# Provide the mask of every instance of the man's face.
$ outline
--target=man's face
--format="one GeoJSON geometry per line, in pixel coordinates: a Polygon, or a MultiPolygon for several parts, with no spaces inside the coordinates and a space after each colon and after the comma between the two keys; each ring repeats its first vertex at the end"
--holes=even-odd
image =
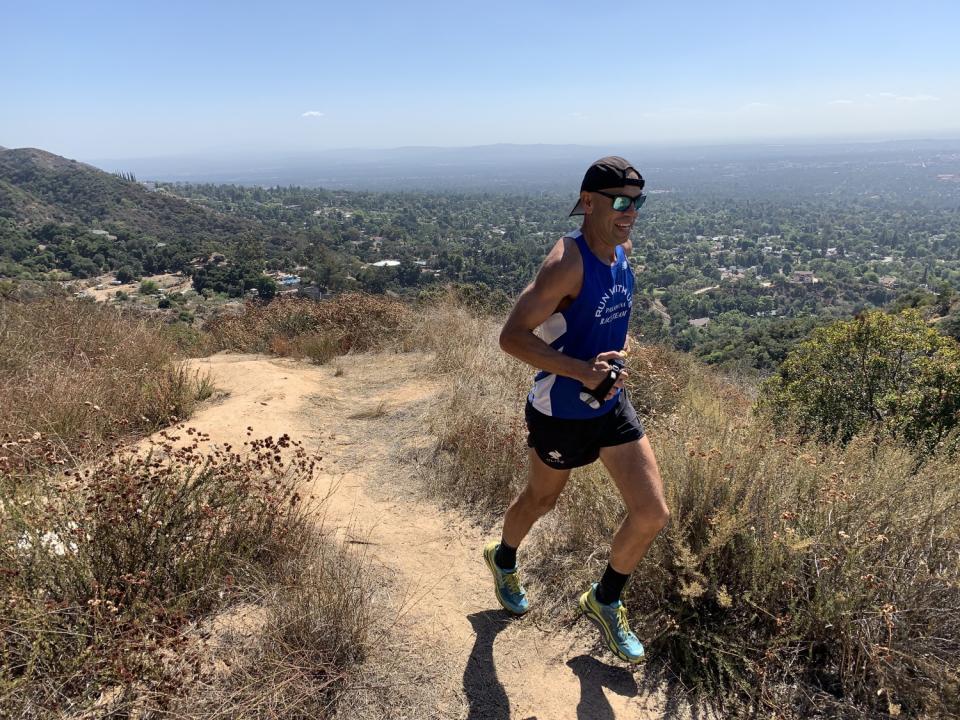
{"type": "Polygon", "coordinates": [[[616,245],[624,243],[628,240],[637,216],[637,209],[632,202],[626,211],[617,211],[612,208],[613,199],[606,195],[624,195],[635,198],[642,194],[642,190],[635,186],[622,187],[605,189],[602,195],[598,192],[584,192],[584,214],[590,216],[590,222],[591,226],[605,242],[616,245]]]}

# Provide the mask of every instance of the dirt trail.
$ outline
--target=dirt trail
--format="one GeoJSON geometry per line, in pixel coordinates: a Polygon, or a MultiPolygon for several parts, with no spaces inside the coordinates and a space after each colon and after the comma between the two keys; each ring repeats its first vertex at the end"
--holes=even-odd
{"type": "Polygon", "coordinates": [[[397,355],[363,355],[341,358],[327,367],[262,356],[223,354],[193,362],[194,367],[209,371],[224,396],[199,410],[188,424],[209,433],[213,442],[242,446],[248,425],[254,428],[254,437],[286,434],[323,454],[322,469],[315,482],[318,495],[335,486],[324,521],[349,542],[363,544],[373,562],[389,577],[394,594],[406,598],[402,630],[433,682],[427,692],[437,701],[430,715],[441,718],[562,720],[568,718],[603,720],[662,717],[663,697],[639,689],[636,675],[597,646],[594,629],[585,622],[575,634],[539,628],[528,620],[511,620],[498,607],[480,550],[486,538],[462,517],[416,496],[415,456],[431,446],[424,419],[426,408],[442,388],[429,376],[430,356],[414,353],[397,355]],[[433,572],[425,572],[422,557],[429,556],[433,572]]]}

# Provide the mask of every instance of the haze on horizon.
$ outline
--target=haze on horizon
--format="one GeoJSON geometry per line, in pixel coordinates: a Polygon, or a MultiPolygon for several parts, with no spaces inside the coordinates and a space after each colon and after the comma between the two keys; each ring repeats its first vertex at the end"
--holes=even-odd
{"type": "Polygon", "coordinates": [[[594,146],[763,142],[822,138],[871,139],[960,136],[960,55],[954,51],[960,8],[955,2],[810,2],[787,9],[775,4],[738,0],[720,5],[700,0],[679,6],[622,5],[594,8],[571,2],[486,3],[475,8],[419,0],[405,5],[375,1],[358,7],[340,3],[189,3],[176,0],[151,7],[111,0],[81,4],[43,0],[6,7],[0,62],[8,69],[0,114],[0,146],[37,147],[77,159],[311,152],[350,147],[467,146],[502,143],[594,146]]]}

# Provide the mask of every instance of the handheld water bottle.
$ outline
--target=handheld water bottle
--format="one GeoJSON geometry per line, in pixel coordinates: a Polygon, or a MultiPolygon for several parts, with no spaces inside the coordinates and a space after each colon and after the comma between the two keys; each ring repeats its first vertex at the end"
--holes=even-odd
{"type": "Polygon", "coordinates": [[[595,388],[592,390],[582,386],[579,396],[581,400],[593,409],[599,409],[605,400],[607,394],[619,377],[620,373],[624,367],[624,362],[620,359],[613,359],[607,362],[611,366],[605,379],[595,388]]]}

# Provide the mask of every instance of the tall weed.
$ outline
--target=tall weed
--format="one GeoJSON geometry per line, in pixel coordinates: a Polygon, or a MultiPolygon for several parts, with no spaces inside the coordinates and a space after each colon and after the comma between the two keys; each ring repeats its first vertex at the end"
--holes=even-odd
{"type": "Polygon", "coordinates": [[[390,298],[359,293],[347,293],[322,301],[281,298],[266,304],[249,303],[240,314],[223,314],[209,320],[203,327],[213,350],[234,350],[246,352],[269,352],[297,357],[309,357],[316,362],[324,362],[335,355],[376,350],[392,349],[410,322],[412,314],[408,305],[390,298]]]}
{"type": "Polygon", "coordinates": [[[247,575],[267,576],[299,551],[310,531],[297,486],[312,474],[315,460],[287,437],[251,441],[243,454],[225,448],[200,453],[201,435],[189,429],[190,445],[175,445],[181,438],[172,435],[148,453],[111,457],[82,470],[17,479],[16,483],[0,473],[0,544],[5,556],[0,581],[0,596],[4,597],[0,625],[0,706],[9,716],[32,717],[59,710],[90,706],[106,688],[118,688],[132,701],[137,685],[161,696],[176,695],[179,680],[168,673],[171,653],[192,652],[184,633],[190,622],[236,599],[247,575]]]}
{"type": "Polygon", "coordinates": [[[493,513],[506,505],[518,490],[525,477],[527,452],[521,401],[528,379],[522,364],[500,352],[496,345],[496,326],[489,321],[474,320],[468,324],[446,328],[447,332],[438,334],[436,365],[439,370],[449,372],[452,386],[448,398],[431,420],[431,430],[438,438],[435,466],[430,469],[428,483],[436,493],[466,507],[493,513]]]}
{"type": "MultiPolygon", "coordinates": [[[[911,450],[864,436],[843,447],[776,436],[764,417],[752,414],[750,394],[669,350],[646,348],[631,353],[632,401],[642,411],[661,468],[672,519],[634,575],[626,596],[635,625],[651,650],[679,678],[734,714],[754,711],[798,715],[931,717],[960,713],[960,493],[956,460],[937,456],[920,465],[911,450]]],[[[483,342],[450,342],[454,352],[441,359],[457,382],[449,402],[437,408],[434,425],[440,437],[435,488],[453,501],[477,510],[486,523],[498,518],[524,479],[522,406],[529,371],[501,357],[492,327],[483,342]]],[[[621,499],[598,463],[575,472],[555,511],[543,519],[521,551],[521,561],[548,613],[572,602],[603,571],[611,538],[624,513],[621,499]]]]}
{"type": "Polygon", "coordinates": [[[94,302],[47,298],[25,303],[0,301],[0,435],[0,442],[7,444],[0,454],[11,460],[47,462],[33,454],[29,440],[36,434],[57,439],[60,455],[79,456],[101,450],[119,441],[146,434],[176,419],[189,416],[200,395],[209,392],[209,382],[178,364],[176,352],[155,323],[94,302]]]}

